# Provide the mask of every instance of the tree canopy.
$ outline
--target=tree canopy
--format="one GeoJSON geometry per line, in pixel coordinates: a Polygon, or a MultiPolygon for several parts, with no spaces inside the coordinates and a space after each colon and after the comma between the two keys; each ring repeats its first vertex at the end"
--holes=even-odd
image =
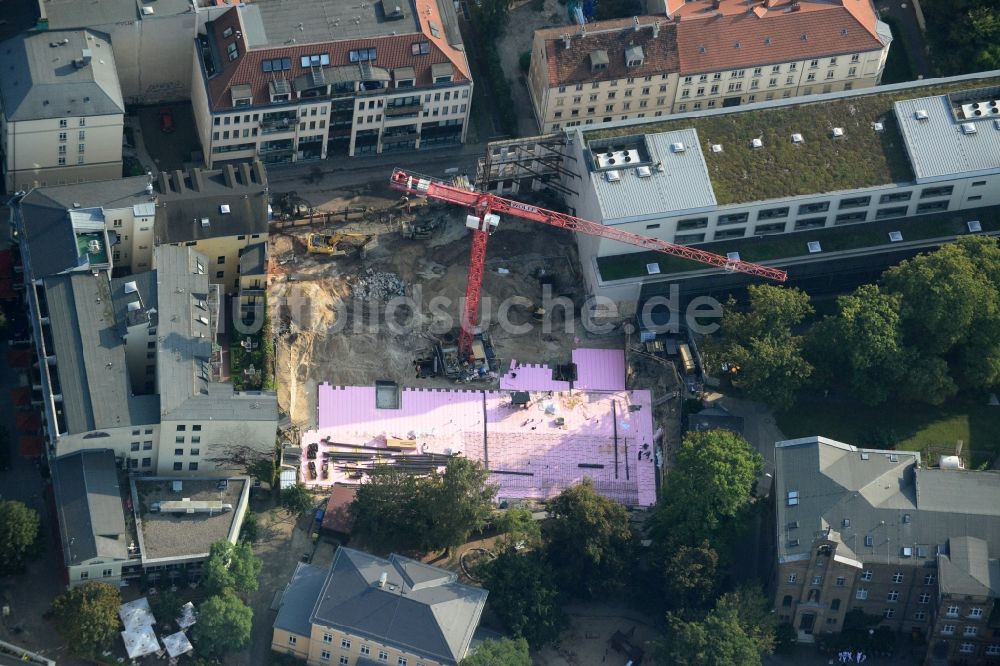
{"type": "Polygon", "coordinates": [[[541,542],[541,530],[539,522],[534,519],[530,510],[523,508],[513,508],[500,513],[494,521],[494,527],[501,536],[497,544],[502,548],[522,544],[527,547],[538,546],[541,542]]]}
{"type": "Polygon", "coordinates": [[[590,479],[565,490],[548,504],[548,508],[552,519],[547,526],[547,555],[561,582],[562,589],[571,596],[587,598],[620,590],[625,581],[625,576],[632,564],[634,536],[624,507],[596,492],[590,479]]]}
{"type": "Polygon", "coordinates": [[[287,488],[281,489],[281,504],[291,515],[296,516],[311,508],[314,504],[314,500],[309,491],[303,483],[299,482],[287,488]]]}
{"type": "Polygon", "coordinates": [[[234,544],[224,539],[212,544],[209,558],[204,567],[204,575],[205,587],[210,594],[219,594],[228,589],[243,594],[257,591],[263,562],[254,555],[251,544],[244,541],[234,544]]]}
{"type": "Polygon", "coordinates": [[[0,574],[12,573],[22,570],[31,554],[36,550],[40,528],[40,519],[38,513],[21,502],[10,500],[0,501],[0,574]]]}
{"type": "Polygon", "coordinates": [[[528,643],[522,638],[516,639],[486,640],[469,656],[462,660],[461,666],[532,666],[528,643]]]}
{"type": "Polygon", "coordinates": [[[664,583],[664,592],[663,597],[668,607],[680,613],[697,611],[710,605],[718,586],[718,554],[706,540],[696,546],[682,545],[666,549],[661,567],[661,576],[664,583]]]}
{"type": "Polygon", "coordinates": [[[251,632],[253,613],[251,609],[229,589],[221,594],[212,596],[200,605],[198,622],[194,629],[194,637],[197,651],[213,657],[220,657],[243,648],[249,641],[251,632]]]}
{"type": "Polygon", "coordinates": [[[703,432],[690,432],[685,437],[676,453],[674,467],[667,478],[662,499],[653,515],[652,534],[657,542],[668,549],[682,545],[697,546],[706,541],[718,548],[724,530],[748,503],[753,486],[761,471],[763,459],[742,436],[729,431],[717,429],[703,432]]]}
{"type": "Polygon", "coordinates": [[[486,483],[488,475],[480,463],[457,457],[450,460],[443,474],[433,473],[424,477],[418,477],[391,466],[377,466],[359,487],[350,509],[354,520],[353,531],[361,535],[374,547],[381,550],[420,552],[449,548],[465,542],[473,532],[482,529],[491,514],[497,487],[486,483]]]}
{"type": "Polygon", "coordinates": [[[102,582],[89,582],[71,589],[55,599],[52,605],[52,610],[56,626],[65,641],[75,653],[85,657],[97,655],[110,648],[113,642],[118,636],[120,625],[118,611],[122,601],[118,587],[102,582]]]}
{"type": "Polygon", "coordinates": [[[997,11],[995,0],[922,0],[921,5],[925,14],[932,62],[938,74],[950,75],[996,69],[1000,68],[1000,17],[997,11]]]}
{"type": "Polygon", "coordinates": [[[530,551],[522,554],[511,547],[499,553],[495,558],[480,565],[478,572],[484,588],[489,590],[488,603],[490,607],[512,635],[523,638],[533,647],[537,648],[556,641],[567,624],[567,619],[560,604],[560,595],[555,583],[555,573],[539,551],[530,551]]]}
{"type": "Polygon", "coordinates": [[[749,304],[746,310],[739,310],[731,299],[724,311],[721,327],[721,348],[717,354],[719,362],[739,368],[735,379],[751,398],[778,407],[790,406],[799,390],[812,373],[813,368],[803,357],[801,336],[793,334],[793,328],[798,326],[814,312],[807,294],[798,289],[763,285],[752,285],[748,287],[749,304]]]}

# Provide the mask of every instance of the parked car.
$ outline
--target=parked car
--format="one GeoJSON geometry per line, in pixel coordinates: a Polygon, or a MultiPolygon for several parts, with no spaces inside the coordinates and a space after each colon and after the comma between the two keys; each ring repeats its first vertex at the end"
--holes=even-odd
{"type": "Polygon", "coordinates": [[[175,129],[174,121],[172,113],[170,109],[164,108],[160,110],[160,128],[163,133],[172,133],[175,129]]]}

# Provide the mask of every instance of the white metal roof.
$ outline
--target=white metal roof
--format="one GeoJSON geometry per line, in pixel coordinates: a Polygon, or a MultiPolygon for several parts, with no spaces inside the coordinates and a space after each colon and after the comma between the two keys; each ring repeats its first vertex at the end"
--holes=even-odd
{"type": "Polygon", "coordinates": [[[979,172],[1000,172],[1000,128],[992,117],[971,121],[978,130],[974,133],[963,133],[962,124],[970,121],[956,118],[946,95],[900,101],[894,105],[896,115],[917,181],[921,182],[959,174],[973,175],[979,172]],[[916,112],[923,110],[927,112],[927,119],[919,119],[916,112]]]}

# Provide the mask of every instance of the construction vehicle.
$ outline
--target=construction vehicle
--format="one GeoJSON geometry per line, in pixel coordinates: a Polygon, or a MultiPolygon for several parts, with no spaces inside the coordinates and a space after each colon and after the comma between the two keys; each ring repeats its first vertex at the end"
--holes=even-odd
{"type": "Polygon", "coordinates": [[[437,216],[427,218],[401,221],[401,235],[405,238],[413,240],[424,240],[429,239],[443,222],[443,217],[437,216]]]}
{"type": "Polygon", "coordinates": [[[330,234],[310,233],[307,239],[307,250],[311,253],[327,254],[333,256],[349,256],[361,252],[363,256],[366,251],[370,249],[375,237],[371,235],[352,233],[335,232],[330,234]]]}
{"type": "Polygon", "coordinates": [[[690,246],[679,245],[643,236],[588,220],[508,199],[489,193],[472,191],[443,183],[428,177],[395,168],[390,179],[390,187],[411,194],[463,206],[470,209],[474,213],[466,217],[466,227],[472,231],[472,240],[465,300],[458,343],[459,355],[466,360],[472,359],[474,337],[476,333],[488,238],[498,227],[502,213],[577,232],[612,240],[724,269],[783,282],[787,279],[786,271],[723,256],[690,246]]]}

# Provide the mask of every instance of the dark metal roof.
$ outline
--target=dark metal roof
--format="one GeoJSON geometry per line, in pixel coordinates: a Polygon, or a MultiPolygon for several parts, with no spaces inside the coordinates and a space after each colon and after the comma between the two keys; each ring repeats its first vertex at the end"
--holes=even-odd
{"type": "Polygon", "coordinates": [[[123,560],[128,558],[125,518],[114,455],[112,449],[82,451],[57,458],[52,465],[53,484],[64,560],[68,566],[83,564],[96,558],[123,560]]]}

